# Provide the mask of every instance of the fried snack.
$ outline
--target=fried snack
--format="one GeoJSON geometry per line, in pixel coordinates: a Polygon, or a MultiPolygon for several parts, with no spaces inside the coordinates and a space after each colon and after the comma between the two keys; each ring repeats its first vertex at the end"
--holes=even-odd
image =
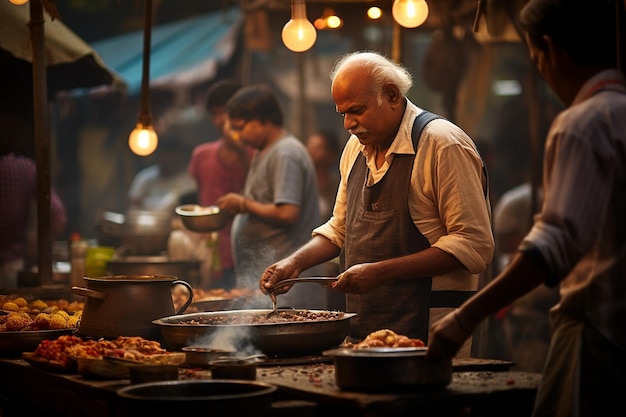
{"type": "Polygon", "coordinates": [[[424,347],[425,345],[421,339],[414,338],[410,338],[404,335],[400,335],[389,329],[382,329],[370,333],[363,341],[356,343],[352,343],[350,342],[346,343],[346,347],[357,349],[361,349],[377,347],[397,348],[402,347],[424,347]]]}
{"type": "Polygon", "coordinates": [[[25,327],[30,325],[33,321],[28,314],[19,312],[11,313],[6,317],[5,327],[6,331],[18,331],[25,327]]]}
{"type": "Polygon", "coordinates": [[[15,302],[11,301],[6,301],[8,302],[4,302],[1,307],[3,310],[10,311],[19,311],[19,307],[15,302]]]}

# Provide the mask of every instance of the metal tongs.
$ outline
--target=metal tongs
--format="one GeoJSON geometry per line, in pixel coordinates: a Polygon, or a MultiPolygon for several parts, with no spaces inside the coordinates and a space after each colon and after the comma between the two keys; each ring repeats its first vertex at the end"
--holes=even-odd
{"type": "Polygon", "coordinates": [[[301,277],[297,278],[287,279],[281,281],[277,283],[269,289],[269,295],[272,301],[273,307],[272,311],[268,313],[267,318],[271,318],[278,315],[276,300],[276,294],[273,290],[292,284],[310,282],[319,284],[326,287],[338,280],[338,277],[301,277]]]}
{"type": "Polygon", "coordinates": [[[300,277],[298,278],[286,279],[279,282],[274,285],[271,289],[281,288],[282,287],[296,283],[301,283],[310,282],[319,284],[325,287],[329,286],[329,285],[338,280],[338,277],[300,277]]]}

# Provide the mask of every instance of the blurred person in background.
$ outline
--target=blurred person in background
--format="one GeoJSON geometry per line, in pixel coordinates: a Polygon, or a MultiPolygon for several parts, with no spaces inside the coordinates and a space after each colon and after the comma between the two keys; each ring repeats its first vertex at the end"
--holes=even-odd
{"type": "MultiPolygon", "coordinates": [[[[18,133],[19,126],[23,120],[13,103],[6,101],[0,101],[0,133],[3,137],[0,141],[0,288],[18,288],[18,272],[23,271],[37,264],[37,169],[35,161],[30,158],[19,154],[18,133]]],[[[64,232],[67,221],[65,207],[59,196],[53,188],[50,194],[50,200],[52,237],[58,237],[64,232]]]]}
{"type": "Polygon", "coordinates": [[[342,145],[337,134],[329,129],[323,129],[314,133],[307,138],[306,146],[315,168],[317,181],[321,220],[324,222],[331,218],[340,177],[339,172],[339,159],[341,155],[342,145]]]}
{"type": "MultiPolygon", "coordinates": [[[[331,219],[314,230],[312,239],[295,253],[267,268],[259,283],[261,290],[267,293],[276,282],[298,276],[302,270],[341,255],[343,271],[331,288],[346,294],[348,312],[358,313],[351,321],[350,339],[360,341],[373,331],[387,328],[411,338],[420,338],[427,344],[429,324],[473,293],[478,286],[478,274],[486,269],[493,255],[487,176],[480,156],[472,140],[457,126],[443,118],[432,120],[422,129],[413,127],[427,112],[413,104],[406,96],[414,81],[407,69],[380,54],[372,52],[354,52],[341,57],[331,72],[331,89],[337,112],[341,114],[345,128],[351,135],[343,151],[340,163],[341,179],[331,219]]],[[[469,356],[472,345],[468,342],[462,356],[469,356]]],[[[292,289],[277,288],[276,293],[292,289]]]]}
{"type": "MultiPolygon", "coordinates": [[[[313,163],[303,143],[283,127],[284,116],[277,97],[269,86],[262,84],[243,87],[229,100],[227,107],[230,129],[239,136],[241,141],[256,149],[242,193],[229,193],[219,198],[217,204],[223,210],[235,215],[232,232],[232,243],[238,280],[251,288],[258,288],[258,280],[265,268],[272,263],[292,253],[309,239],[312,231],[320,222],[317,188],[313,163]]],[[[315,283],[302,284],[288,296],[279,298],[279,304],[296,308],[325,308],[325,290],[315,283]]]]}
{"type": "Polygon", "coordinates": [[[626,390],[626,158],[626,93],[625,76],[618,58],[623,55],[624,26],[617,25],[616,15],[624,17],[623,1],[545,0],[529,0],[520,11],[519,20],[530,57],[547,83],[566,107],[553,121],[546,139],[543,163],[543,204],[530,230],[523,239],[514,258],[496,278],[458,309],[435,324],[427,354],[429,358],[452,357],[483,320],[541,285],[560,288],[560,300],[550,311],[550,345],[533,411],[533,417],[556,417],[613,415],[623,408],[623,394],[626,390]]]}
{"type": "MultiPolygon", "coordinates": [[[[205,206],[215,205],[218,198],[230,192],[240,193],[242,191],[254,149],[245,145],[242,141],[234,139],[229,130],[227,122],[226,103],[243,85],[234,79],[224,79],[216,82],[209,88],[205,103],[205,108],[211,119],[212,123],[221,135],[218,139],[201,144],[194,148],[191,157],[188,167],[189,173],[196,182],[198,190],[198,204],[205,206]]],[[[234,262],[231,245],[232,221],[219,231],[207,236],[208,242],[216,253],[208,255],[212,257],[210,268],[210,287],[230,290],[236,286],[234,262]]]]}

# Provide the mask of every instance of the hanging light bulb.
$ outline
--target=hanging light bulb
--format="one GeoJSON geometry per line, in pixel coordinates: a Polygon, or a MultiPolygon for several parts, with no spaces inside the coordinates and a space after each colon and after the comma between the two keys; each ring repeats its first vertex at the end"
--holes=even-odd
{"type": "Polygon", "coordinates": [[[370,7],[367,11],[367,15],[369,19],[374,20],[381,18],[382,14],[382,10],[378,7],[370,7]]]}
{"type": "Polygon", "coordinates": [[[429,9],[425,0],[394,0],[392,8],[392,14],[395,21],[400,25],[407,28],[414,28],[423,24],[428,16],[429,9]]]}
{"type": "Polygon", "coordinates": [[[305,1],[303,0],[291,0],[291,18],[285,25],[282,30],[282,38],[283,42],[287,48],[295,52],[303,52],[311,48],[315,42],[317,34],[314,26],[307,19],[305,1]]]}
{"type": "Polygon", "coordinates": [[[129,146],[132,152],[140,156],[146,156],[152,154],[156,149],[158,145],[158,137],[152,126],[150,111],[149,82],[149,72],[152,18],[152,0],[145,0],[144,23],[143,59],[141,93],[140,112],[136,128],[129,134],[129,146]]]}
{"type": "Polygon", "coordinates": [[[28,2],[28,0],[9,0],[9,2],[15,5],[22,5],[28,2]]]}
{"type": "Polygon", "coordinates": [[[158,137],[152,126],[149,124],[144,126],[140,121],[129,135],[129,146],[132,152],[140,156],[146,156],[152,154],[158,146],[158,137]]]}

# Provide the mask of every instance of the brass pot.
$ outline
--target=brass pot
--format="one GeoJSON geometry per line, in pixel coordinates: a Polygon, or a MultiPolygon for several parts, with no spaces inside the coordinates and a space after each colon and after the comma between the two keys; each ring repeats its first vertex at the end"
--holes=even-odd
{"type": "Polygon", "coordinates": [[[138,336],[151,340],[161,341],[160,328],[151,322],[160,317],[184,312],[193,300],[193,290],[190,284],[173,276],[165,275],[116,275],[118,276],[84,277],[88,287],[72,287],[72,293],[86,297],[85,304],[80,322],[78,331],[80,335],[99,338],[115,338],[119,336],[138,336]],[[175,285],[182,285],[186,287],[188,292],[188,300],[175,312],[171,290],[175,285]]]}

